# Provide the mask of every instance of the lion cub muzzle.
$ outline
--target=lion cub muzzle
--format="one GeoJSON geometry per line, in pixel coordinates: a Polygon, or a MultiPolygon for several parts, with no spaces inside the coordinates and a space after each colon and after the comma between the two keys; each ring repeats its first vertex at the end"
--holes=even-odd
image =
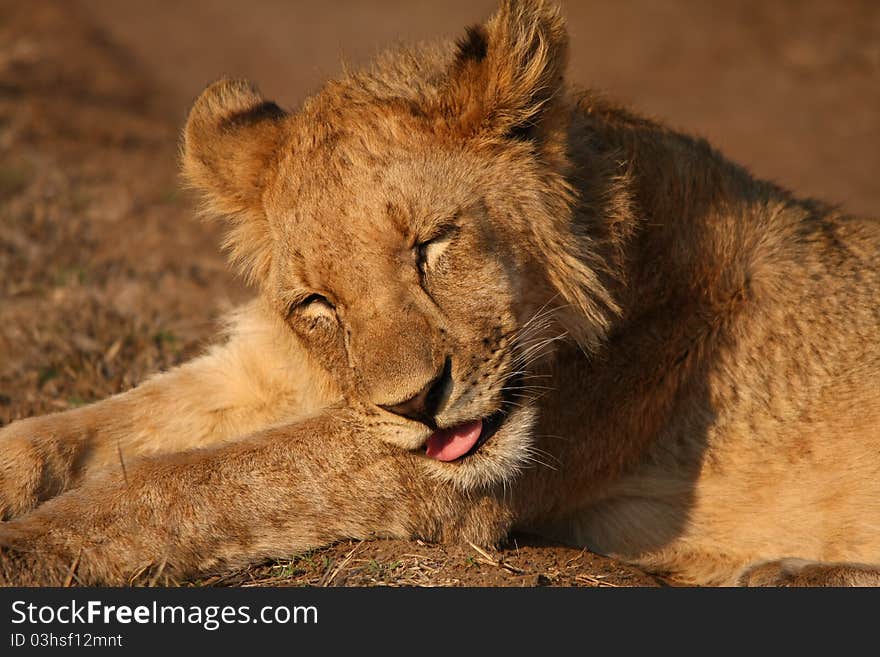
{"type": "Polygon", "coordinates": [[[387,411],[424,424],[433,429],[436,429],[436,416],[447,400],[452,387],[452,379],[451,375],[452,365],[451,358],[447,356],[440,372],[417,393],[408,399],[399,403],[389,405],[379,404],[380,407],[387,411]]]}
{"type": "Polygon", "coordinates": [[[405,401],[391,405],[378,405],[386,411],[423,424],[434,431],[428,438],[424,447],[427,456],[436,460],[447,462],[455,461],[476,449],[484,434],[484,423],[481,418],[443,429],[437,428],[437,415],[449,398],[452,387],[452,359],[446,357],[442,370],[417,393],[405,401]]]}

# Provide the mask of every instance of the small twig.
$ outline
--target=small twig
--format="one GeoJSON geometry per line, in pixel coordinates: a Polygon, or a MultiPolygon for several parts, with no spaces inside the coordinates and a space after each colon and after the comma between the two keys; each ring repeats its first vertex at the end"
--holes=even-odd
{"type": "Polygon", "coordinates": [[[167,562],[167,556],[163,556],[162,562],[157,570],[151,578],[148,583],[148,587],[152,587],[155,586],[165,567],[167,562]]]}
{"type": "Polygon", "coordinates": [[[564,565],[565,568],[569,567],[569,565],[583,557],[587,551],[587,549],[585,548],[581,550],[581,551],[578,555],[567,560],[564,565]]]}
{"type": "Polygon", "coordinates": [[[82,553],[82,549],[81,547],[74,561],[71,566],[63,584],[64,588],[70,587],[75,576],[75,572],[79,565],[82,553]]]}
{"type": "Polygon", "coordinates": [[[576,576],[574,580],[594,585],[598,587],[609,587],[618,588],[621,586],[604,580],[605,575],[597,576],[582,574],[576,576]]]}
{"type": "Polygon", "coordinates": [[[145,571],[153,565],[153,561],[147,563],[140,568],[131,575],[128,581],[128,585],[133,585],[140,576],[144,574],[145,571]]]}
{"type": "Polygon", "coordinates": [[[510,564],[505,562],[503,559],[495,559],[487,552],[473,543],[469,542],[470,546],[482,556],[474,560],[476,561],[488,565],[505,569],[514,574],[524,574],[525,571],[510,564]]]}
{"type": "Polygon", "coordinates": [[[468,542],[469,545],[485,559],[493,565],[498,566],[498,563],[488,552],[471,542],[468,542]]]}
{"type": "Polygon", "coordinates": [[[360,548],[363,543],[363,540],[354,546],[332,572],[319,586],[328,587],[343,567],[348,564],[355,552],[360,548]]]}
{"type": "Polygon", "coordinates": [[[525,574],[524,570],[502,561],[499,566],[509,571],[514,574],[520,575],[525,574]]]}

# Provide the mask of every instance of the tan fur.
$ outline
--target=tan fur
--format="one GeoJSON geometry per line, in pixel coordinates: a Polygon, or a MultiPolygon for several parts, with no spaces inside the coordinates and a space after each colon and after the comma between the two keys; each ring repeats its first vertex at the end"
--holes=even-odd
{"type": "Polygon", "coordinates": [[[295,114],[287,114],[243,81],[222,80],[207,89],[193,107],[183,135],[184,176],[204,195],[206,213],[229,221],[228,247],[234,264],[259,287],[259,299],[233,316],[226,339],[202,357],[118,397],[73,411],[15,423],[0,432],[0,510],[10,521],[0,525],[0,579],[13,583],[125,583],[152,569],[176,578],[276,557],[348,537],[394,536],[496,543],[514,529],[538,532],[620,557],[692,583],[764,585],[877,584],[880,576],[880,226],[758,181],[706,145],[563,84],[567,36],[558,10],[545,2],[504,0],[496,15],[458,41],[382,55],[371,68],[331,82],[295,114]],[[449,464],[429,459],[423,449],[433,430],[491,416],[501,410],[505,423],[476,453],[449,464]],[[446,381],[433,417],[410,419],[386,409],[402,409],[440,379],[446,381]]]}

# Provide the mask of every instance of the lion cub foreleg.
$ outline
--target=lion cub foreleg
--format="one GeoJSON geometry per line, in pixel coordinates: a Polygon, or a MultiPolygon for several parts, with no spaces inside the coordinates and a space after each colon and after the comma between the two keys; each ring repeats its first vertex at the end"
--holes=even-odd
{"type": "Polygon", "coordinates": [[[341,539],[380,536],[442,538],[463,537],[486,544],[499,540],[511,522],[499,498],[488,491],[470,494],[434,479],[421,469],[421,456],[384,444],[372,429],[349,411],[330,411],[290,426],[272,428],[247,439],[191,452],[145,458],[132,465],[126,474],[107,470],[19,519],[0,524],[0,584],[43,585],[72,581],[84,584],[127,584],[140,574],[159,582],[159,574],[175,579],[284,556],[341,539]]]}
{"type": "Polygon", "coordinates": [[[78,409],[14,422],[0,431],[0,520],[24,514],[40,503],[81,482],[89,473],[110,467],[124,472],[127,464],[144,455],[173,452],[229,440],[314,411],[335,398],[328,384],[309,368],[307,357],[282,329],[251,307],[251,312],[240,314],[230,340],[181,367],[154,377],[133,390],[78,409]]]}

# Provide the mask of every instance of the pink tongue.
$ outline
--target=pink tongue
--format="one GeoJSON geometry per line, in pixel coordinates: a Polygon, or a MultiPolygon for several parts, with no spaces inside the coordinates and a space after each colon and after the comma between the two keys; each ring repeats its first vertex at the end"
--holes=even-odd
{"type": "Polygon", "coordinates": [[[437,431],[429,437],[426,452],[427,456],[445,462],[454,461],[468,452],[476,443],[482,433],[482,420],[476,420],[459,426],[437,431]]]}

